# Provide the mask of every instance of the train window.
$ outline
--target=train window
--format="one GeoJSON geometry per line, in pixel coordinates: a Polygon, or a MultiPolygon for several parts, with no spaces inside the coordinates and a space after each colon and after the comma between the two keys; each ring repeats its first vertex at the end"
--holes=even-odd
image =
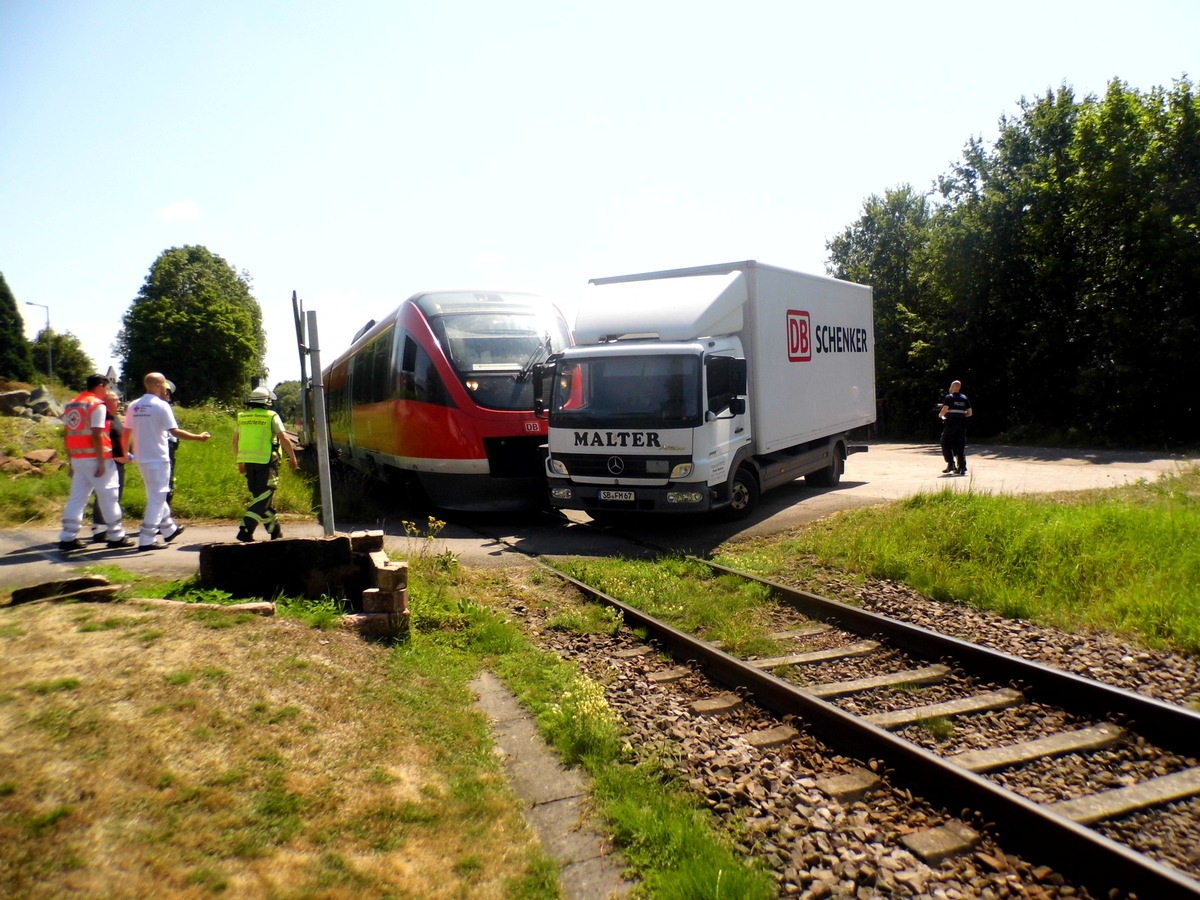
{"type": "Polygon", "coordinates": [[[393,329],[389,329],[379,336],[374,342],[374,353],[372,370],[373,396],[376,402],[387,400],[393,394],[392,371],[393,343],[392,339],[393,329]]]}
{"type": "Polygon", "coordinates": [[[374,402],[374,396],[373,381],[375,344],[368,344],[355,354],[352,360],[352,374],[351,381],[353,402],[357,405],[374,402]]]}
{"type": "Polygon", "coordinates": [[[454,406],[443,381],[427,352],[411,336],[405,335],[399,376],[398,395],[402,398],[446,406],[454,406]]]}
{"type": "Polygon", "coordinates": [[[349,364],[344,360],[337,363],[329,370],[326,381],[326,394],[328,426],[331,433],[339,435],[344,439],[350,428],[350,402],[347,378],[349,364]]]}
{"type": "Polygon", "coordinates": [[[475,312],[440,316],[431,323],[434,331],[449,356],[452,366],[462,375],[518,372],[549,354],[570,345],[569,336],[561,320],[526,310],[507,312],[475,312]]]}
{"type": "Polygon", "coordinates": [[[392,376],[392,331],[388,330],[355,353],[352,363],[352,396],[355,404],[376,403],[387,399],[393,393],[392,376]]]}

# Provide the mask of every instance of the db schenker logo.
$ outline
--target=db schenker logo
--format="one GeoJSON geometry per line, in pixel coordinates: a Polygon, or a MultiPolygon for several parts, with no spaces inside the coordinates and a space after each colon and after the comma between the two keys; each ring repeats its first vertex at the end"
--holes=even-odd
{"type": "Polygon", "coordinates": [[[789,361],[811,361],[812,355],[812,335],[810,317],[808,311],[788,310],[786,328],[788,357],[789,361]]]}

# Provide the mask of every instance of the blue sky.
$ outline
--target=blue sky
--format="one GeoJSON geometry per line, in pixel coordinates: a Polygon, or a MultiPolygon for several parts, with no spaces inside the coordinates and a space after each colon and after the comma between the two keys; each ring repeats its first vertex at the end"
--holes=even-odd
{"type": "MultiPolygon", "coordinates": [[[[220,0],[191,4],[129,0],[0,0],[0,269],[19,302],[48,305],[53,330],[75,334],[101,371],[118,362],[111,350],[120,322],[160,252],[199,243],[250,275],[266,326],[271,384],[300,375],[290,299],[294,290],[317,316],[323,363],[333,360],[360,327],[418,291],[463,288],[527,290],[558,300],[569,313],[585,300],[588,278],[750,258],[803,271],[824,272],[825,243],[858,217],[865,198],[905,183],[926,190],[974,136],[991,141],[1001,115],[1017,113],[1019,100],[1069,83],[1078,96],[1101,93],[1114,76],[1143,92],[1200,70],[1200,5],[1191,0],[1012,2],[1000,6],[933,2],[593,2],[347,0],[343,2],[220,0]]],[[[46,309],[19,305],[31,338],[45,325],[46,309]]]]}

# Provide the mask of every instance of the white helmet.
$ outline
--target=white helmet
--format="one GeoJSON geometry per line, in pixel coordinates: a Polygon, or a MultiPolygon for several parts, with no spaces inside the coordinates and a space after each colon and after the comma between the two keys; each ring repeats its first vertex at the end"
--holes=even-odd
{"type": "Polygon", "coordinates": [[[267,388],[261,387],[256,387],[250,391],[245,400],[246,404],[261,405],[269,405],[272,399],[271,393],[267,388]]]}

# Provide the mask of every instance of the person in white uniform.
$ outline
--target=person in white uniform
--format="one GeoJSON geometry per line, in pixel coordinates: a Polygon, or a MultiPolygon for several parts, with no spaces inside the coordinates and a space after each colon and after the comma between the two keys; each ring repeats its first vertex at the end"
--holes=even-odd
{"type": "Polygon", "coordinates": [[[162,373],[152,372],[144,377],[145,394],[128,407],[124,423],[125,456],[133,455],[146,489],[146,508],[139,536],[138,551],[161,549],[165,544],[156,542],[156,534],[161,533],[165,542],[170,544],[185,528],[174,521],[168,500],[171,470],[168,435],[172,435],[180,440],[207,441],[211,436],[209,432],[193,433],[179,427],[172,408],[165,399],[168,381],[162,373]]]}

